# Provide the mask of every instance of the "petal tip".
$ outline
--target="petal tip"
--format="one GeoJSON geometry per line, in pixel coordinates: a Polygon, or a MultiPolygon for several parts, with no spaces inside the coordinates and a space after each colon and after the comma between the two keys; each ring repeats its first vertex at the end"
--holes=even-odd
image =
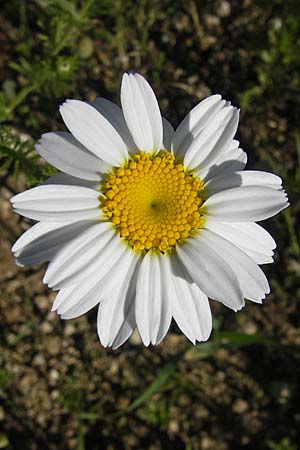
{"type": "Polygon", "coordinates": [[[25,264],[21,263],[19,259],[16,258],[15,260],[15,264],[19,267],[25,267],[25,264]]]}

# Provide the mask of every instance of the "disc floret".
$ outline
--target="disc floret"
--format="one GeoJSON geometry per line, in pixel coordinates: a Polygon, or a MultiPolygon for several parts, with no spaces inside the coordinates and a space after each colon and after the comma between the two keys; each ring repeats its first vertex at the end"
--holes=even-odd
{"type": "Polygon", "coordinates": [[[203,189],[203,183],[199,178],[185,170],[181,163],[176,162],[174,155],[169,152],[160,152],[156,155],[142,152],[131,156],[123,167],[114,169],[107,177],[103,185],[101,205],[103,210],[107,217],[118,229],[121,237],[126,239],[131,247],[136,250],[148,250],[155,248],[163,252],[170,251],[178,241],[189,237],[197,230],[203,226],[204,218],[200,211],[203,200],[201,196],[203,189]]]}

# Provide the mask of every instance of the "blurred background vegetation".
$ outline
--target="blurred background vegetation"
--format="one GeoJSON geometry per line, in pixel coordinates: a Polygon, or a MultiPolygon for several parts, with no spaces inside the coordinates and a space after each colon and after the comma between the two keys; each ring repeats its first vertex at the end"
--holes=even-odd
{"type": "Polygon", "coordinates": [[[300,328],[300,260],[299,205],[300,181],[300,0],[14,0],[2,1],[0,16],[0,168],[1,193],[0,214],[0,263],[0,449],[45,450],[67,449],[90,450],[98,449],[269,450],[298,450],[300,439],[300,328]],[[199,100],[212,93],[220,93],[242,108],[238,136],[249,157],[249,167],[273,171],[283,177],[285,186],[291,200],[291,207],[278,217],[267,222],[266,226],[278,243],[274,265],[265,267],[271,286],[271,292],[263,306],[248,303],[241,313],[236,314],[213,302],[214,330],[210,341],[193,347],[174,327],[160,346],[144,349],[135,334],[121,350],[113,351],[101,348],[96,333],[95,311],[76,320],[63,322],[50,310],[54,295],[41,283],[43,268],[20,269],[15,266],[10,251],[11,244],[30,225],[29,221],[12,214],[9,203],[11,195],[44,181],[54,171],[34,153],[34,144],[42,132],[64,128],[57,107],[66,98],[92,99],[99,94],[119,103],[120,76],[127,70],[139,71],[148,78],[157,94],[163,114],[176,126],[183,117],[199,100]]]}

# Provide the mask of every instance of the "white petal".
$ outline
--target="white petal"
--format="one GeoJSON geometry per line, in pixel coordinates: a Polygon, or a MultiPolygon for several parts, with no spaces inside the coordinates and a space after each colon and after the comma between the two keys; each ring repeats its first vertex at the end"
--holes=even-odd
{"type": "Polygon", "coordinates": [[[128,338],[132,331],[132,325],[136,323],[131,320],[134,318],[134,307],[136,280],[139,257],[136,253],[128,249],[115,267],[111,270],[110,277],[113,282],[108,286],[103,286],[102,300],[99,306],[97,325],[98,333],[100,341],[104,347],[108,346],[117,345],[115,341],[118,336],[118,343],[123,339],[128,338]]]}
{"type": "Polygon", "coordinates": [[[51,221],[73,222],[85,220],[100,220],[99,209],[96,208],[82,211],[69,211],[65,213],[61,214],[55,214],[48,212],[39,212],[31,210],[19,208],[14,207],[14,212],[25,217],[38,221],[46,221],[53,222],[51,221]]]}
{"type": "Polygon", "coordinates": [[[249,237],[250,238],[255,239],[256,243],[255,245],[260,245],[269,249],[274,250],[276,247],[276,243],[272,236],[261,226],[257,224],[253,223],[248,223],[243,222],[239,223],[230,223],[231,226],[235,228],[243,229],[244,233],[248,235],[249,237]]]}
{"type": "Polygon", "coordinates": [[[258,171],[240,171],[224,176],[219,176],[211,179],[205,184],[205,189],[209,197],[215,193],[229,189],[241,186],[263,186],[272,188],[280,190],[282,187],[282,182],[281,178],[273,174],[268,172],[258,171]]]}
{"type": "Polygon", "coordinates": [[[56,255],[49,265],[44,277],[43,282],[56,289],[76,284],[83,279],[92,273],[99,264],[99,260],[100,256],[109,245],[109,243],[116,234],[116,232],[110,222],[96,223],[82,233],[62,248],[56,255]]]}
{"type": "Polygon", "coordinates": [[[120,347],[125,342],[126,342],[136,328],[135,311],[135,306],[134,302],[132,302],[129,310],[125,319],[112,344],[112,346],[113,350],[114,350],[120,347]]]}
{"type": "Polygon", "coordinates": [[[63,319],[71,319],[83,314],[92,308],[103,299],[106,292],[111,292],[116,282],[118,273],[125,254],[129,251],[128,247],[121,243],[120,239],[117,240],[118,245],[115,249],[113,246],[112,241],[101,254],[99,258],[99,263],[95,270],[93,270],[89,276],[79,283],[62,289],[60,292],[63,292],[62,299],[58,298],[55,307],[63,319]],[[68,296],[63,294],[67,288],[68,296]]]}
{"type": "Polygon", "coordinates": [[[261,253],[254,248],[253,249],[249,249],[245,247],[240,246],[239,248],[251,258],[256,264],[260,265],[273,263],[274,261],[273,257],[263,253],[261,253]]]}
{"type": "Polygon", "coordinates": [[[90,103],[110,122],[120,135],[125,143],[129,152],[136,151],[136,146],[128,128],[126,123],[122,109],[114,103],[102,97],[99,97],[90,103]]]}
{"type": "Polygon", "coordinates": [[[161,114],[155,94],[147,81],[139,74],[125,74],[123,76],[121,88],[121,100],[124,116],[129,129],[138,148],[142,151],[151,152],[160,150],[162,148],[163,136],[163,130],[161,114]]]}
{"type": "Polygon", "coordinates": [[[208,216],[214,217],[215,220],[239,222],[258,221],[266,219],[273,216],[285,208],[289,205],[286,196],[284,192],[267,187],[249,186],[238,187],[214,194],[204,203],[203,208],[208,216]]]}
{"type": "Polygon", "coordinates": [[[181,330],[194,344],[198,341],[200,342],[208,339],[210,335],[212,327],[212,319],[209,302],[207,297],[199,288],[196,284],[188,281],[186,281],[186,272],[176,255],[172,258],[172,262],[174,273],[172,273],[172,282],[175,288],[175,294],[172,301],[172,314],[178,326],[181,330]]]}
{"type": "Polygon", "coordinates": [[[36,220],[58,222],[72,222],[80,220],[87,220],[100,219],[101,213],[99,206],[99,192],[93,189],[77,186],[51,185],[42,185],[31,189],[12,197],[11,202],[15,211],[24,216],[36,220]]]}
{"type": "Polygon", "coordinates": [[[240,309],[244,306],[244,301],[242,292],[236,275],[225,259],[226,255],[223,258],[207,245],[206,241],[201,232],[197,237],[186,239],[182,245],[176,245],[178,255],[192,279],[207,296],[221,302],[236,311],[240,309]]]}
{"type": "Polygon", "coordinates": [[[136,289],[136,321],[139,332],[143,341],[144,345],[148,346],[150,342],[155,345],[162,340],[167,332],[171,321],[171,307],[174,290],[168,258],[168,256],[162,254],[154,251],[149,251],[142,261],[138,275],[136,289]]]}
{"type": "Polygon", "coordinates": [[[163,118],[162,117],[163,125],[163,146],[164,150],[169,151],[171,151],[171,146],[174,133],[174,129],[170,122],[167,119],[163,118]]]}
{"type": "MultiPolygon", "coordinates": [[[[228,149],[221,153],[218,159],[214,163],[214,164],[204,170],[204,169],[200,167],[199,174],[196,170],[197,175],[200,176],[203,181],[207,181],[214,177],[221,176],[230,176],[233,172],[242,171],[245,167],[247,163],[247,154],[240,148],[234,147],[230,145],[228,149]]],[[[239,141],[233,141],[230,143],[232,144],[239,141]]]]}
{"type": "Polygon", "coordinates": [[[63,320],[69,319],[73,319],[78,317],[86,313],[93,308],[100,302],[101,298],[101,292],[99,284],[91,286],[85,283],[78,285],[61,289],[58,294],[56,300],[55,309],[53,304],[52,312],[57,309],[57,312],[63,320]],[[77,293],[80,287],[80,294],[77,293]],[[85,290],[83,293],[83,287],[85,290]]]}
{"type": "Polygon", "coordinates": [[[276,243],[266,230],[257,224],[249,222],[223,222],[215,221],[212,219],[207,219],[204,227],[223,237],[228,240],[243,251],[258,264],[264,264],[273,262],[273,250],[276,246],[276,243]]]}
{"type": "Polygon", "coordinates": [[[99,180],[99,174],[108,171],[109,166],[89,151],[69,133],[60,131],[43,134],[35,147],[39,154],[48,162],[58,169],[70,175],[87,180],[99,180]]]}
{"type": "Polygon", "coordinates": [[[99,181],[92,181],[78,178],[61,172],[58,173],[50,177],[44,182],[43,181],[43,185],[55,184],[62,185],[69,185],[87,187],[93,189],[98,189],[100,185],[100,176],[98,180],[99,181]]]}
{"type": "Polygon", "coordinates": [[[95,108],[88,103],[77,100],[67,100],[60,108],[60,112],[66,125],[76,139],[88,149],[92,153],[105,162],[114,166],[120,166],[128,156],[127,146],[120,135],[109,121],[95,108]]]}
{"type": "Polygon", "coordinates": [[[235,149],[239,148],[240,142],[238,140],[234,139],[233,139],[230,144],[228,149],[231,150],[231,149],[235,149]]]}
{"type": "Polygon", "coordinates": [[[196,169],[201,179],[201,172],[205,171],[216,163],[221,153],[226,150],[233,138],[236,132],[239,118],[239,113],[238,109],[231,106],[225,106],[211,121],[206,128],[195,137],[186,151],[184,159],[184,166],[192,169],[196,169]]]}
{"type": "Polygon", "coordinates": [[[237,247],[227,240],[211,231],[206,229],[201,229],[201,236],[209,247],[217,253],[220,257],[225,258],[227,262],[237,276],[244,297],[250,300],[261,303],[261,300],[264,299],[266,294],[270,292],[268,282],[264,274],[257,264],[242,251],[237,247]]]}
{"type": "Polygon", "coordinates": [[[93,224],[95,222],[85,221],[68,224],[64,223],[44,222],[37,223],[24,233],[16,242],[12,248],[12,250],[19,264],[24,265],[28,265],[39,264],[46,261],[50,261],[58,251],[67,243],[93,224]]]}
{"type": "Polygon", "coordinates": [[[185,154],[194,139],[207,125],[212,119],[225,105],[226,101],[222,100],[221,96],[217,94],[218,95],[213,95],[203,100],[199,103],[190,111],[177,128],[174,135],[172,143],[172,150],[178,159],[183,160],[185,154]]]}

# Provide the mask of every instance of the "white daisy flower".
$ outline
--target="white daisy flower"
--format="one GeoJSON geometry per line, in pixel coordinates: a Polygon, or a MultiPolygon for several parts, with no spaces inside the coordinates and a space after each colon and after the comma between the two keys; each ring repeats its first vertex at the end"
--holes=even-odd
{"type": "Polygon", "coordinates": [[[272,262],[275,242],[268,232],[254,222],[269,218],[289,205],[279,176],[259,171],[244,171],[247,157],[234,138],[238,126],[239,110],[215,94],[200,102],[184,119],[175,132],[168,121],[162,118],[156,97],[147,81],[139,74],[124,74],[121,89],[122,108],[100,97],[92,103],[68,99],[59,109],[69,132],[51,132],[43,135],[35,148],[43,158],[61,171],[42,185],[15,196],[11,199],[15,212],[39,222],[21,236],[12,248],[19,266],[50,262],[43,281],[58,293],[52,308],[64,319],[76,318],[98,305],[98,333],[102,345],[117,348],[127,340],[137,326],[144,345],[157,344],[165,337],[173,317],[184,334],[193,342],[207,340],[211,332],[212,320],[208,298],[218,301],[236,311],[244,307],[244,298],[260,304],[269,292],[268,282],[259,265],[272,262]]]}

